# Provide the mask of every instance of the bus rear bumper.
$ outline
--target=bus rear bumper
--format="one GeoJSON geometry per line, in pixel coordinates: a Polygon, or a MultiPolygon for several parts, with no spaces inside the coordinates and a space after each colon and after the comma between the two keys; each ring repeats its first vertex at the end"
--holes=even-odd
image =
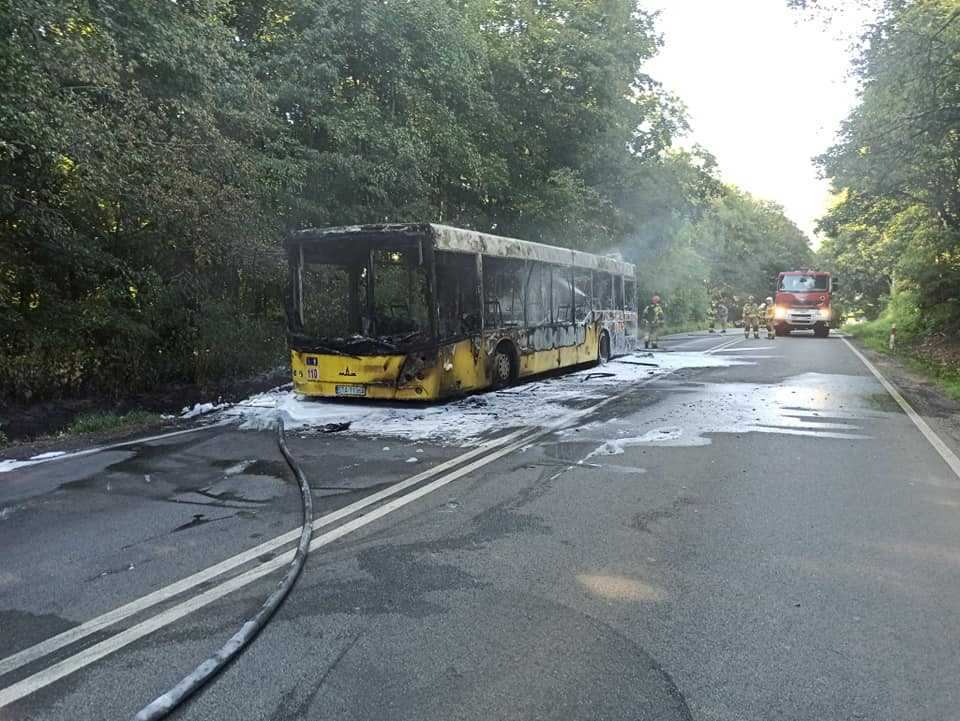
{"type": "Polygon", "coordinates": [[[293,388],[296,393],[309,397],[338,399],[351,398],[387,400],[432,400],[440,397],[436,358],[434,354],[417,355],[361,356],[333,355],[292,351],[291,360],[293,388]]]}
{"type": "Polygon", "coordinates": [[[432,388],[430,383],[420,383],[399,387],[394,383],[361,383],[314,381],[307,380],[303,381],[293,380],[293,390],[297,393],[311,398],[352,399],[396,400],[400,401],[415,400],[425,401],[438,399],[440,396],[436,388],[432,388]]]}

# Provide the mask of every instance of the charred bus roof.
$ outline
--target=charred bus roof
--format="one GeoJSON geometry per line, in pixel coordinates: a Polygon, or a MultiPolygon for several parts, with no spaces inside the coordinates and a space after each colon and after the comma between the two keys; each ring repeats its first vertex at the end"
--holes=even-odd
{"type": "Polygon", "coordinates": [[[635,275],[635,265],[614,258],[528,241],[436,224],[373,224],[307,229],[291,233],[284,241],[284,247],[328,247],[333,250],[345,243],[354,244],[358,241],[380,244],[417,245],[426,241],[434,250],[528,260],[613,273],[631,277],[635,275]]]}

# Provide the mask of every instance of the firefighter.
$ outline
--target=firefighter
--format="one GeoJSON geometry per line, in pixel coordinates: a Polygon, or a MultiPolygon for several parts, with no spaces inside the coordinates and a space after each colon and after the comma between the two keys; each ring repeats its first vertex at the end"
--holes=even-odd
{"type": "Polygon", "coordinates": [[[764,317],[767,333],[767,339],[775,339],[776,335],[775,328],[775,305],[772,297],[768,297],[765,299],[764,310],[764,317]]]}
{"type": "Polygon", "coordinates": [[[746,338],[749,338],[751,327],[754,333],[754,338],[759,339],[759,310],[753,295],[749,295],[743,307],[742,311],[743,325],[746,338]]]}
{"type": "Polygon", "coordinates": [[[644,343],[644,348],[658,348],[659,333],[664,322],[664,312],[661,303],[661,298],[657,295],[653,295],[650,304],[645,307],[642,313],[642,319],[645,325],[646,331],[644,343]]]}
{"type": "Polygon", "coordinates": [[[723,301],[722,297],[718,297],[714,302],[711,311],[711,318],[710,333],[715,333],[718,324],[720,328],[720,333],[726,334],[726,325],[728,318],[728,309],[723,301]]]}

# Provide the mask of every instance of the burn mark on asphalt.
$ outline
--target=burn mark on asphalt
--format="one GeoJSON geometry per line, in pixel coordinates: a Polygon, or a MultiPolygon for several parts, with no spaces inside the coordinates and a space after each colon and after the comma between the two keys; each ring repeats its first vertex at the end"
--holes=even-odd
{"type": "Polygon", "coordinates": [[[677,518],[683,509],[695,505],[695,498],[688,496],[680,496],[669,504],[635,514],[630,521],[629,525],[636,530],[647,533],[651,533],[650,526],[660,521],[677,518]]]}

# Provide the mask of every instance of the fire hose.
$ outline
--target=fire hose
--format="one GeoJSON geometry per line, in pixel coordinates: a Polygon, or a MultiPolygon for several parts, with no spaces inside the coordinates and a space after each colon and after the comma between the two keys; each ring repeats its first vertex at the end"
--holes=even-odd
{"type": "Polygon", "coordinates": [[[306,478],[299,464],[290,453],[286,445],[283,420],[278,417],[278,446],[298,481],[302,503],[302,530],[295,554],[285,575],[259,608],[224,645],[172,688],[161,695],[144,707],[133,717],[133,721],[153,721],[164,718],[214,677],[239,655],[264,627],[296,583],[307,557],[312,533],[313,512],[311,492],[306,478]]]}

